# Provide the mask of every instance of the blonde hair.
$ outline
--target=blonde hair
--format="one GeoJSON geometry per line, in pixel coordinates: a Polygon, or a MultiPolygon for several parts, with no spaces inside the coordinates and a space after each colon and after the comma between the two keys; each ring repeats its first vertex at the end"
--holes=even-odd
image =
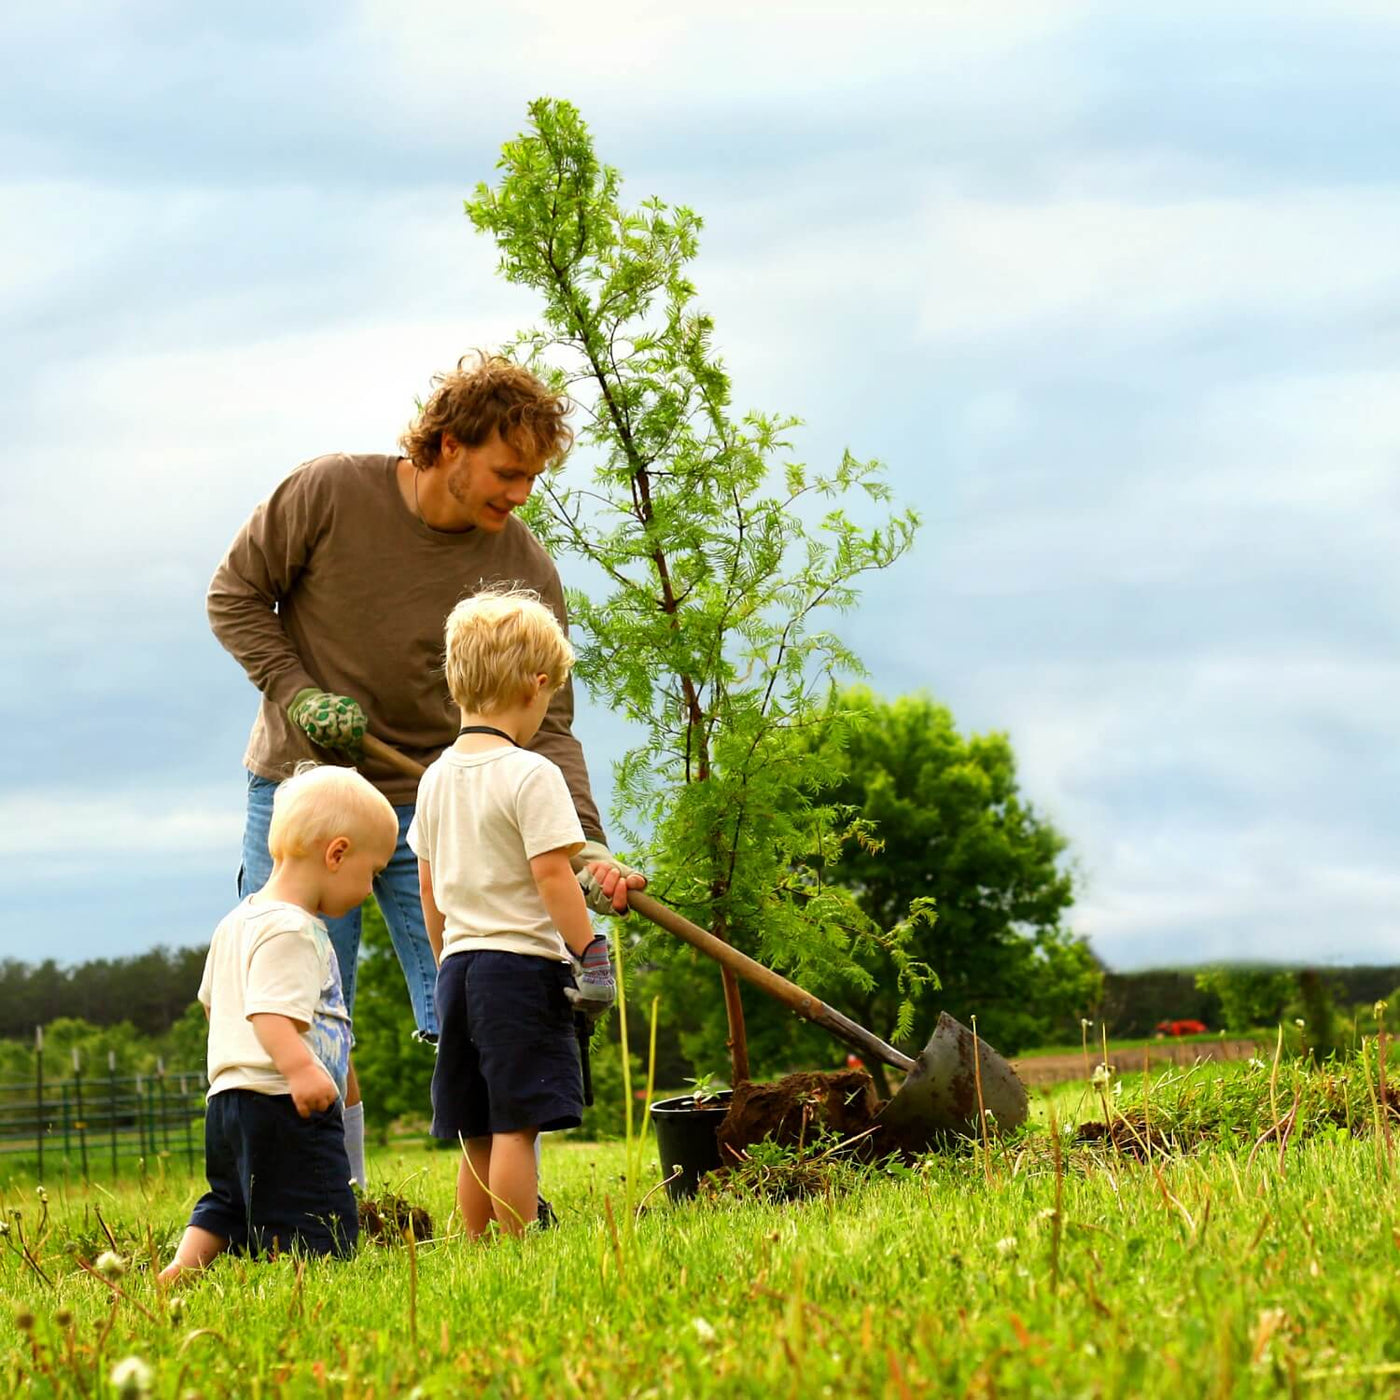
{"type": "Polygon", "coordinates": [[[399,819],[387,799],[354,769],[321,764],[299,763],[293,776],[276,787],[267,847],[274,860],[313,856],[338,837],[347,837],[355,848],[381,839],[387,844],[397,844],[399,819]]]}
{"type": "Polygon", "coordinates": [[[435,466],[440,457],[443,435],[450,433],[464,448],[480,447],[495,432],[527,462],[551,465],[563,459],[572,445],[574,436],[564,419],[573,406],[564,395],[554,393],[531,372],[501,356],[478,351],[459,360],[456,369],[434,376],[432,393],[400,440],[401,449],[420,469],[435,466]]]}
{"type": "Polygon", "coordinates": [[[536,676],[545,675],[552,690],[564,685],[574,662],[574,652],[558,620],[535,593],[522,589],[487,589],[459,602],[448,616],[445,627],[445,673],[451,697],[464,711],[492,714],[517,703],[532,690],[536,676]]]}

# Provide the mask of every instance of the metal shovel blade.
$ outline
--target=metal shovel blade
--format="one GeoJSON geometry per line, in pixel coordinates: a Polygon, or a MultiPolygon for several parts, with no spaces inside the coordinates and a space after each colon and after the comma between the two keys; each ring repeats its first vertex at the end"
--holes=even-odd
{"type": "Polygon", "coordinates": [[[1027,1091],[1008,1062],[972,1031],[944,1012],[904,1083],[884,1107],[877,1120],[891,1138],[910,1151],[922,1151],[949,1135],[981,1136],[978,1084],[980,1080],[980,1106],[1002,1131],[1022,1126],[1028,1115],[1027,1091]]]}

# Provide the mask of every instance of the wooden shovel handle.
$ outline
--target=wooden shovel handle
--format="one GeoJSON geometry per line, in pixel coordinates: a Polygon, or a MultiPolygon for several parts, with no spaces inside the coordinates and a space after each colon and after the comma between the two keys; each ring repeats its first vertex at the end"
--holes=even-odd
{"type": "Polygon", "coordinates": [[[907,1073],[914,1069],[915,1061],[807,992],[641,891],[629,891],[629,906],[644,918],[718,962],[804,1018],[821,1027],[837,1039],[882,1062],[907,1073]]]}
{"type": "Polygon", "coordinates": [[[405,775],[420,778],[426,770],[423,766],[373,735],[367,733],[363,740],[363,751],[365,755],[371,757],[405,775]]]}
{"type": "MultiPolygon", "coordinates": [[[[848,1045],[906,1073],[913,1071],[916,1062],[833,1008],[643,892],[629,890],[629,906],[641,916],[716,961],[778,1001],[848,1045]]],[[[362,742],[365,754],[407,775],[418,777],[426,770],[420,764],[369,733],[362,742]]],[[[586,863],[574,858],[574,868],[579,871],[586,863]]]]}

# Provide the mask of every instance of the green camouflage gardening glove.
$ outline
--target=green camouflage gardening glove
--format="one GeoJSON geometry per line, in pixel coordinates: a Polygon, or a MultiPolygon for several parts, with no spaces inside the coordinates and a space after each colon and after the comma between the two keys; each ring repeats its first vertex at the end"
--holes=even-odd
{"type": "Polygon", "coordinates": [[[368,725],[365,714],[357,700],[309,687],[297,693],[288,708],[288,717],[319,747],[345,752],[353,757],[359,757],[368,725]]]}
{"type": "MultiPolygon", "coordinates": [[[[637,888],[646,883],[638,871],[616,859],[604,845],[596,841],[585,841],[577,856],[585,862],[603,862],[616,867],[622,879],[628,882],[629,888],[637,888]],[[640,885],[632,885],[630,877],[640,877],[640,885]]],[[[588,870],[578,872],[577,877],[588,907],[597,913],[606,914],[618,913],[609,894],[605,893],[601,885],[588,870]]]]}

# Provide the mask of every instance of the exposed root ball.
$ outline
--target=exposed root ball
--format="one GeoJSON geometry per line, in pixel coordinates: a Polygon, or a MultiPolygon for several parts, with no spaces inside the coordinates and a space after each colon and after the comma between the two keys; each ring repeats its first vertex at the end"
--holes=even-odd
{"type": "Polygon", "coordinates": [[[863,1070],[845,1070],[829,1073],[797,1073],[771,1083],[740,1083],[734,1090],[729,1112],[717,1131],[721,1160],[728,1165],[740,1161],[743,1150],[767,1138],[789,1148],[809,1144],[825,1129],[844,1139],[866,1131],[873,1125],[879,1106],[872,1078],[863,1070]]]}

